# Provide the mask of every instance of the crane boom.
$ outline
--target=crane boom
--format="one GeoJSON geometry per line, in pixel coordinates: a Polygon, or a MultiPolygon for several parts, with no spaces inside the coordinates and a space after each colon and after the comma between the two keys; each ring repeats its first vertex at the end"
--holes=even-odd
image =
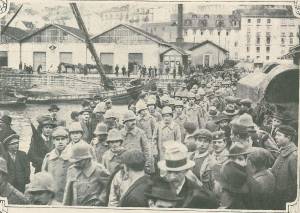
{"type": "Polygon", "coordinates": [[[112,81],[110,80],[112,79],[107,78],[104,73],[104,69],[102,64],[97,54],[93,44],[90,39],[87,29],[84,23],[78,8],[76,3],[70,3],[71,8],[73,13],[75,17],[80,30],[83,31],[83,32],[85,36],[85,41],[90,52],[96,63],[96,67],[100,75],[102,83],[103,83],[104,87],[104,89],[114,89],[114,86],[112,81]]]}
{"type": "Polygon", "coordinates": [[[9,26],[10,24],[15,18],[20,11],[23,6],[23,4],[22,4],[15,13],[5,26],[1,29],[1,35],[3,35],[9,26]]]}

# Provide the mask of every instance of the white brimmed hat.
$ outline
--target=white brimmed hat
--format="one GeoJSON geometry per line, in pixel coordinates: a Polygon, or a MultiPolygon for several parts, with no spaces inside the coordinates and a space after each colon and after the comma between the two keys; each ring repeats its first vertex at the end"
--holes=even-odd
{"type": "Polygon", "coordinates": [[[188,151],[187,147],[183,144],[175,141],[167,141],[169,142],[165,142],[165,153],[164,155],[165,159],[158,162],[158,165],[159,169],[166,171],[181,171],[190,169],[190,168],[194,167],[195,163],[195,162],[188,159],[188,151]]]}

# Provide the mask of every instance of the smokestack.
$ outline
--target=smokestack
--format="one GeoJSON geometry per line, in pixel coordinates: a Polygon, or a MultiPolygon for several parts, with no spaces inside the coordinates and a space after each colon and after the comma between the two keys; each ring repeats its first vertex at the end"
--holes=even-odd
{"type": "Polygon", "coordinates": [[[178,4],[178,16],[177,31],[177,35],[176,42],[177,46],[181,47],[182,49],[184,39],[183,38],[183,4],[178,4]]]}

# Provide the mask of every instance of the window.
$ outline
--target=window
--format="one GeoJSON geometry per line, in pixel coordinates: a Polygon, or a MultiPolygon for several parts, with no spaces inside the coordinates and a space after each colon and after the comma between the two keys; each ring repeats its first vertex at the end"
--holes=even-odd
{"type": "Polygon", "coordinates": [[[271,19],[267,19],[267,24],[270,24],[271,23],[271,19]]]}
{"type": "Polygon", "coordinates": [[[290,45],[293,45],[293,38],[290,38],[290,45]]]}
{"type": "Polygon", "coordinates": [[[201,31],[200,35],[201,33],[201,37],[203,35],[203,31],[201,31]]]}
{"type": "Polygon", "coordinates": [[[247,46],[247,52],[250,52],[250,48],[251,47],[247,46]]]}
{"type": "Polygon", "coordinates": [[[285,33],[283,31],[281,34],[281,37],[285,37],[285,33]]]}
{"type": "Polygon", "coordinates": [[[188,33],[186,29],[184,32],[185,36],[187,36],[187,32],[188,33]]]}
{"type": "Polygon", "coordinates": [[[269,60],[270,57],[268,56],[266,56],[266,60],[269,60]]]}
{"type": "Polygon", "coordinates": [[[234,46],[237,47],[238,46],[238,42],[236,42],[238,41],[234,42],[234,46]]]}
{"type": "Polygon", "coordinates": [[[256,56],[257,59],[260,59],[260,56],[256,56]]]}
{"type": "Polygon", "coordinates": [[[260,43],[260,37],[256,37],[256,44],[259,45],[260,43]]]}
{"type": "Polygon", "coordinates": [[[260,24],[261,23],[261,19],[257,19],[257,24],[260,24]]]}
{"type": "Polygon", "coordinates": [[[270,52],[270,47],[268,47],[270,46],[266,47],[266,52],[270,52]]]}
{"type": "Polygon", "coordinates": [[[291,32],[289,36],[292,37],[293,37],[293,33],[291,32]]]}
{"type": "Polygon", "coordinates": [[[226,33],[226,36],[230,35],[229,34],[228,30],[226,33]]]}
{"type": "Polygon", "coordinates": [[[251,19],[248,19],[248,23],[251,23],[251,19]]]}
{"type": "Polygon", "coordinates": [[[266,44],[270,44],[271,37],[270,39],[270,37],[266,37],[266,44]]]}
{"type": "Polygon", "coordinates": [[[256,47],[256,52],[259,53],[260,53],[260,47],[256,47]]]}
{"type": "Polygon", "coordinates": [[[281,38],[281,44],[284,45],[285,43],[285,39],[283,38],[281,38]]]}
{"type": "Polygon", "coordinates": [[[220,36],[220,31],[218,31],[218,36],[220,36]]]}

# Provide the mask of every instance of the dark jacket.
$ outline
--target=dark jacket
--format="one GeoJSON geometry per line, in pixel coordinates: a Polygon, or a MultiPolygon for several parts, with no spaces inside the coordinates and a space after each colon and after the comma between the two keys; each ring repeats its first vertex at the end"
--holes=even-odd
{"type": "Polygon", "coordinates": [[[176,208],[190,208],[209,209],[214,209],[218,208],[218,203],[215,194],[210,191],[207,189],[198,185],[190,180],[186,178],[183,186],[179,194],[178,195],[184,199],[182,200],[181,200],[176,204],[176,208]]]}
{"type": "Polygon", "coordinates": [[[275,193],[274,193],[276,201],[276,209],[285,209],[286,202],[291,202],[296,199],[297,191],[297,148],[295,144],[291,143],[288,145],[280,149],[280,154],[276,160],[271,170],[274,175],[276,181],[275,188],[275,193]]]}
{"type": "Polygon", "coordinates": [[[13,204],[20,205],[29,204],[29,200],[20,192],[16,189],[10,184],[6,182],[0,184],[0,197],[6,197],[8,202],[8,204],[13,204]]]}
{"type": "Polygon", "coordinates": [[[31,143],[28,152],[28,158],[31,163],[32,161],[32,165],[35,169],[35,173],[40,172],[45,155],[53,149],[54,149],[54,146],[50,140],[50,142],[46,144],[40,133],[38,133],[34,126],[31,124],[32,129],[33,133],[31,140],[31,143]]]}
{"type": "Polygon", "coordinates": [[[29,183],[30,181],[30,165],[25,152],[21,151],[17,151],[16,156],[14,161],[11,156],[8,154],[7,166],[8,168],[8,179],[9,183],[15,187],[19,191],[24,193],[25,189],[25,185],[29,183]]]}
{"type": "Polygon", "coordinates": [[[121,199],[119,205],[121,207],[148,207],[148,203],[146,198],[144,194],[147,189],[148,189],[150,182],[150,176],[146,175],[140,178],[133,183],[124,194],[121,199]]]}

